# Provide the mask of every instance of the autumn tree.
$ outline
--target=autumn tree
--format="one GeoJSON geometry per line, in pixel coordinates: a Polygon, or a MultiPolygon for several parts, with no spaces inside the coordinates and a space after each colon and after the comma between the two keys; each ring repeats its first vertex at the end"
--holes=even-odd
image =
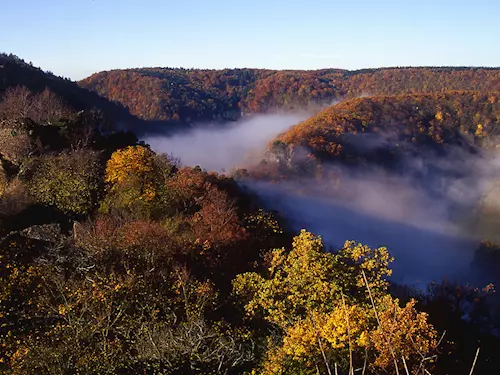
{"type": "Polygon", "coordinates": [[[240,225],[234,202],[229,199],[226,193],[213,186],[209,186],[205,194],[200,201],[200,209],[193,215],[192,220],[194,233],[198,240],[204,243],[205,247],[209,248],[213,246],[228,245],[242,239],[244,235],[244,230],[240,225]]]}
{"type": "Polygon", "coordinates": [[[162,195],[166,179],[174,171],[175,167],[166,156],[156,155],[150,150],[143,146],[129,146],[125,148],[115,151],[111,156],[106,165],[105,183],[107,184],[107,196],[100,208],[105,212],[111,209],[125,209],[141,217],[149,217],[153,215],[155,211],[161,211],[162,195]]]}
{"type": "Polygon", "coordinates": [[[283,249],[273,250],[269,256],[268,274],[264,276],[254,273],[239,275],[234,282],[234,292],[246,301],[245,308],[250,316],[262,316],[267,321],[280,329],[283,337],[270,344],[268,355],[264,365],[264,373],[279,373],[292,369],[314,373],[336,363],[347,369],[362,365],[364,358],[373,359],[372,366],[387,370],[395,366],[402,368],[402,357],[411,366],[418,366],[421,354],[433,349],[436,334],[425,315],[414,310],[413,302],[401,310],[397,301],[388,294],[386,277],[392,273],[388,267],[392,259],[385,248],[371,249],[366,246],[349,241],[336,253],[325,253],[321,239],[303,230],[294,240],[292,250],[288,253],[283,249]],[[386,361],[387,347],[391,354],[391,363],[386,361]],[[412,340],[419,343],[418,347],[411,344],[412,340]],[[388,332],[396,332],[391,337],[388,332]],[[390,309],[394,314],[386,313],[390,309]]]}
{"type": "Polygon", "coordinates": [[[169,179],[166,182],[167,193],[165,197],[172,214],[180,214],[191,215],[200,209],[200,201],[205,194],[209,184],[204,173],[202,171],[195,168],[187,167],[183,167],[169,179]]]}

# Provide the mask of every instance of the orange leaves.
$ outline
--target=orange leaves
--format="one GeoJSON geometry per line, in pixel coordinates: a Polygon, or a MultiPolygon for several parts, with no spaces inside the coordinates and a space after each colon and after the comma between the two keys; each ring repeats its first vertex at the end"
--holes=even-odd
{"type": "Polygon", "coordinates": [[[166,185],[169,190],[173,192],[179,197],[185,199],[189,197],[193,197],[198,196],[204,191],[207,185],[206,180],[204,174],[200,171],[193,168],[188,167],[184,167],[179,170],[173,177],[166,181],[166,185]]]}
{"type": "Polygon", "coordinates": [[[102,262],[111,262],[115,264],[130,264],[126,267],[133,269],[149,269],[160,265],[165,266],[171,263],[181,250],[187,250],[180,243],[183,238],[179,235],[174,235],[169,227],[161,223],[148,220],[119,220],[108,215],[98,217],[95,223],[76,224],[74,231],[77,245],[102,262]]]}
{"type": "Polygon", "coordinates": [[[93,90],[113,101],[118,101],[130,110],[132,114],[148,120],[173,120],[182,122],[199,119],[215,119],[226,116],[234,118],[239,116],[240,112],[264,112],[277,109],[320,108],[334,100],[364,97],[368,95],[395,95],[413,93],[438,93],[447,90],[474,90],[495,92],[499,89],[500,75],[498,71],[478,69],[473,70],[420,68],[390,69],[378,69],[352,72],[332,69],[313,71],[279,71],[250,69],[226,70],[187,70],[166,68],[113,71],[96,74],[80,82],[82,86],[93,90]]]}
{"type": "MultiPolygon", "coordinates": [[[[361,161],[377,162],[378,152],[390,151],[391,145],[381,141],[379,146],[367,151],[357,148],[356,144],[361,143],[367,134],[397,134],[399,144],[414,142],[421,146],[435,148],[442,148],[451,143],[462,142],[464,138],[476,144],[487,141],[488,136],[498,135],[497,125],[500,119],[500,104],[493,94],[476,91],[445,91],[438,93],[421,94],[423,93],[386,96],[376,96],[351,99],[330,107],[311,118],[293,127],[277,139],[286,143],[305,146],[313,153],[322,157],[343,161],[361,161]]],[[[390,158],[398,158],[395,153],[390,158]]]]}
{"type": "Polygon", "coordinates": [[[135,249],[144,249],[150,252],[160,253],[165,249],[169,249],[168,243],[172,241],[170,233],[164,226],[159,223],[148,221],[133,221],[123,225],[120,229],[120,246],[124,248],[135,249]]]}
{"type": "Polygon", "coordinates": [[[193,231],[196,237],[211,243],[226,245],[242,239],[244,235],[244,229],[240,226],[234,203],[230,201],[226,193],[210,185],[205,195],[201,200],[201,208],[193,216],[192,221],[193,231]]]}
{"type": "Polygon", "coordinates": [[[433,327],[427,320],[428,317],[426,313],[420,313],[415,309],[416,301],[412,300],[403,307],[399,307],[399,301],[388,296],[381,301],[382,312],[379,313],[379,319],[380,323],[374,331],[370,333],[370,341],[377,352],[377,356],[373,366],[384,368],[389,368],[393,365],[395,355],[397,362],[402,356],[414,370],[428,353],[435,349],[437,342],[437,333],[433,327]]]}

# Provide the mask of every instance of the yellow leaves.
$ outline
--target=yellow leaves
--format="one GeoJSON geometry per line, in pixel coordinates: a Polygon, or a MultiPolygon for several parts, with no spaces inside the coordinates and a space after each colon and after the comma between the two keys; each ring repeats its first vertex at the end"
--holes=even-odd
{"type": "Polygon", "coordinates": [[[345,258],[350,258],[359,264],[364,270],[373,270],[378,269],[384,272],[384,275],[390,276],[393,271],[387,268],[394,259],[390,255],[386,247],[381,247],[374,250],[367,246],[352,241],[346,241],[342,250],[341,251],[341,256],[345,258]]]}
{"type": "Polygon", "coordinates": [[[426,354],[435,342],[435,331],[427,321],[427,316],[414,310],[414,300],[403,308],[388,294],[386,277],[392,274],[389,265],[393,259],[385,247],[373,249],[353,241],[346,241],[345,246],[336,253],[325,252],[321,238],[303,230],[293,239],[293,248],[288,254],[285,249],[275,249],[268,255],[269,273],[266,279],[256,273],[247,273],[238,276],[233,283],[234,293],[246,300],[245,309],[249,315],[263,314],[265,319],[281,328],[283,335],[282,345],[271,347],[264,365],[265,373],[280,373],[289,368],[291,362],[302,370],[314,369],[317,363],[323,363],[319,342],[328,356],[342,361],[349,357],[349,350],[358,358],[364,358],[365,350],[378,359],[376,366],[386,368],[394,363],[388,356],[389,348],[383,337],[388,334],[393,350],[404,355],[410,363],[417,350],[426,354]],[[374,299],[381,323],[379,327],[367,293],[363,272],[366,278],[374,299]],[[348,295],[343,296],[343,291],[349,291],[348,295]]]}
{"type": "Polygon", "coordinates": [[[106,170],[106,176],[105,181],[113,184],[118,183],[122,183],[131,177],[131,175],[141,175],[149,173],[153,170],[153,155],[150,150],[142,146],[129,146],[123,149],[115,151],[111,156],[107,163],[106,170]]]}
{"type": "Polygon", "coordinates": [[[277,268],[281,266],[286,259],[285,253],[285,249],[276,249],[271,252],[270,268],[269,266],[268,270],[272,276],[273,272],[274,273],[277,268]]]}
{"type": "Polygon", "coordinates": [[[124,186],[132,186],[136,184],[139,191],[135,194],[131,194],[126,200],[131,201],[135,199],[139,199],[148,202],[154,200],[157,194],[155,169],[154,166],[154,154],[148,148],[141,146],[127,146],[129,147],[114,152],[111,156],[107,163],[106,170],[105,182],[109,184],[111,191],[115,191],[124,186]]]}
{"type": "Polygon", "coordinates": [[[330,313],[324,316],[319,320],[321,324],[317,325],[320,336],[324,338],[334,349],[343,348],[348,348],[350,342],[352,347],[355,351],[358,347],[367,346],[367,331],[370,325],[371,311],[365,308],[355,304],[350,306],[340,306],[336,308],[330,313]]]}
{"type": "Polygon", "coordinates": [[[483,134],[483,126],[482,124],[478,124],[476,130],[474,134],[475,136],[479,136],[483,134]]]}
{"type": "Polygon", "coordinates": [[[195,286],[196,294],[200,296],[204,296],[209,295],[214,293],[214,290],[211,284],[207,282],[203,282],[205,283],[200,283],[200,284],[195,286]]]}
{"type": "Polygon", "coordinates": [[[374,365],[378,367],[385,368],[392,366],[394,352],[398,358],[404,357],[408,361],[414,359],[416,364],[424,356],[436,347],[437,333],[433,327],[427,320],[427,313],[420,313],[415,309],[416,301],[412,300],[403,307],[400,307],[398,299],[394,299],[387,295],[380,303],[382,309],[379,313],[380,325],[375,330],[370,333],[370,340],[374,348],[378,352],[374,365]]]}
{"type": "Polygon", "coordinates": [[[299,235],[294,238],[292,250],[287,254],[284,249],[275,249],[268,256],[269,272],[267,280],[254,273],[248,273],[238,276],[234,284],[235,292],[241,294],[244,288],[249,299],[247,306],[247,312],[253,313],[262,308],[265,312],[266,319],[283,327],[287,327],[295,322],[304,318],[307,310],[328,313],[340,302],[340,290],[362,290],[362,295],[366,295],[361,270],[367,270],[370,287],[379,290],[378,294],[385,290],[386,284],[385,277],[391,274],[388,265],[392,259],[385,247],[373,250],[366,246],[347,241],[343,249],[336,254],[325,252],[321,238],[316,236],[309,232],[302,230],[299,235]]]}
{"type": "Polygon", "coordinates": [[[311,323],[306,320],[304,320],[291,327],[286,331],[286,335],[283,340],[283,351],[286,355],[294,357],[296,360],[310,355],[318,350],[316,343],[317,343],[317,335],[314,328],[311,323]]]}
{"type": "Polygon", "coordinates": [[[305,255],[310,252],[317,252],[322,250],[323,246],[321,238],[313,235],[312,233],[308,232],[303,228],[298,236],[294,237],[292,246],[294,250],[298,253],[305,255]]]}
{"type": "Polygon", "coordinates": [[[368,281],[370,288],[374,288],[383,291],[387,286],[386,277],[392,275],[392,270],[388,267],[394,259],[385,247],[373,249],[365,245],[360,244],[353,241],[346,241],[343,248],[338,252],[337,256],[339,261],[344,264],[350,269],[349,274],[356,277],[356,284],[359,288],[366,286],[360,271],[365,271],[368,276],[368,281]]]}
{"type": "Polygon", "coordinates": [[[15,351],[11,358],[11,362],[13,363],[22,361],[28,354],[29,353],[29,349],[26,347],[22,346],[22,347],[15,351]]]}
{"type": "Polygon", "coordinates": [[[62,153],[58,155],[45,155],[41,157],[28,184],[29,190],[32,195],[38,202],[49,205],[53,205],[67,213],[85,214],[91,210],[97,202],[101,168],[98,156],[95,152],[86,150],[81,150],[68,153],[62,153]]]}
{"type": "Polygon", "coordinates": [[[328,357],[342,360],[348,357],[350,352],[359,359],[364,358],[366,352],[375,359],[371,367],[391,371],[394,364],[394,355],[399,361],[403,356],[409,367],[415,369],[422,357],[431,352],[436,346],[436,331],[427,321],[427,315],[423,313],[418,313],[414,307],[415,301],[410,301],[405,307],[399,307],[398,300],[387,295],[376,304],[379,311],[380,326],[378,324],[373,311],[369,306],[356,304],[344,305],[340,304],[336,306],[328,313],[311,312],[303,319],[286,328],[284,334],[282,345],[271,348],[264,366],[267,369],[274,369],[274,374],[282,371],[293,361],[297,364],[312,369],[315,364],[322,362],[322,350],[328,357]]]}
{"type": "Polygon", "coordinates": [[[245,229],[248,229],[261,232],[265,231],[274,233],[279,234],[283,233],[283,230],[280,226],[278,222],[273,216],[273,215],[261,209],[258,209],[257,212],[250,214],[246,216],[246,222],[245,229]]]}
{"type": "Polygon", "coordinates": [[[438,111],[435,116],[436,120],[440,121],[439,122],[443,121],[443,115],[442,111],[438,111]]]}
{"type": "Polygon", "coordinates": [[[286,330],[286,335],[283,341],[283,351],[288,355],[292,356],[296,359],[313,354],[319,356],[318,337],[326,350],[348,349],[351,344],[351,349],[355,350],[368,345],[368,331],[370,324],[370,311],[357,305],[348,306],[344,307],[340,305],[327,314],[316,313],[312,313],[305,319],[299,322],[286,330]]]}

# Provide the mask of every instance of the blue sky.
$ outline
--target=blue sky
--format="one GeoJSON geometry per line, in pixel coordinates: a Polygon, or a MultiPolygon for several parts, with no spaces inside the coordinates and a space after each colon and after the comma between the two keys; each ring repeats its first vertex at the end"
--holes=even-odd
{"type": "Polygon", "coordinates": [[[457,65],[484,66],[500,66],[500,0],[432,0],[344,0],[286,0],[84,0],[1,0],[1,14],[0,51],[14,54],[58,75],[80,79],[100,70],[145,66],[200,68],[248,67],[282,69],[313,69],[330,67],[352,69],[387,66],[457,65]]]}

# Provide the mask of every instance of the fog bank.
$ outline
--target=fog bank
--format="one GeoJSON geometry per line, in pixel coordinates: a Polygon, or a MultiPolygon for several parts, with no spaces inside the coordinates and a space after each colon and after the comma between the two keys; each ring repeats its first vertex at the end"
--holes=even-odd
{"type": "Polygon", "coordinates": [[[395,258],[393,280],[423,289],[427,283],[444,279],[475,283],[470,274],[470,265],[479,242],[484,239],[494,240],[500,229],[499,221],[489,227],[484,226],[484,211],[491,212],[492,207],[497,207],[496,216],[500,215],[500,196],[498,186],[500,179],[500,159],[495,151],[472,153],[452,146],[447,154],[438,156],[422,151],[422,157],[413,156],[401,162],[400,168],[390,171],[378,166],[346,167],[336,164],[322,164],[323,177],[296,178],[274,183],[246,179],[242,183],[259,193],[268,207],[277,210],[290,220],[295,230],[306,229],[323,237],[326,244],[334,248],[340,248],[346,240],[354,240],[373,247],[386,246],[395,258]]]}
{"type": "Polygon", "coordinates": [[[411,195],[394,196],[390,201],[391,190],[382,191],[375,188],[369,188],[368,195],[357,200],[352,200],[341,197],[323,196],[317,193],[297,193],[280,185],[261,183],[249,183],[248,186],[259,193],[269,207],[276,209],[290,220],[294,229],[299,230],[303,228],[320,235],[328,246],[339,249],[346,240],[354,240],[372,247],[386,246],[395,260],[392,266],[394,272],[391,280],[421,288],[431,281],[439,281],[445,278],[452,280],[465,280],[477,241],[474,236],[463,232],[460,227],[447,218],[447,212],[444,206],[438,202],[433,206],[431,201],[414,196],[415,200],[406,201],[411,195]]]}
{"type": "Polygon", "coordinates": [[[172,154],[180,159],[183,164],[193,166],[198,165],[204,169],[217,172],[228,171],[236,167],[256,162],[261,156],[261,152],[265,150],[268,143],[283,131],[309,117],[308,113],[295,113],[293,114],[280,114],[258,115],[242,119],[234,123],[227,123],[223,125],[201,124],[185,132],[166,136],[146,136],[142,139],[150,145],[155,152],[172,154]]]}

